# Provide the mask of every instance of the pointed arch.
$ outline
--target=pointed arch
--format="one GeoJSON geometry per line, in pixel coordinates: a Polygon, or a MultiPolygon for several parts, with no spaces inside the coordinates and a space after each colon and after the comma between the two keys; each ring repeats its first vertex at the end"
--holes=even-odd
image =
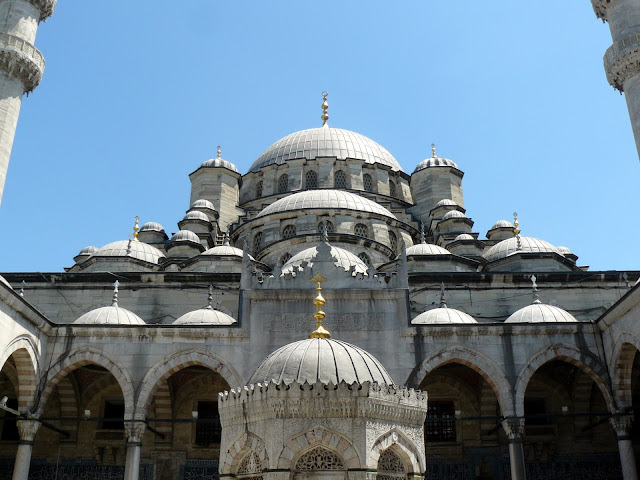
{"type": "Polygon", "coordinates": [[[37,379],[40,373],[38,358],[38,350],[32,338],[26,335],[22,335],[13,339],[5,348],[0,355],[0,371],[10,357],[14,357],[18,383],[16,390],[18,403],[18,410],[24,412],[28,410],[33,406],[37,385],[37,379]]]}
{"type": "Polygon", "coordinates": [[[286,441],[284,446],[278,457],[277,466],[278,469],[293,469],[295,463],[302,455],[318,446],[322,446],[336,453],[342,458],[347,469],[365,468],[364,462],[360,459],[356,450],[350,441],[341,434],[321,425],[318,425],[313,428],[297,434],[286,441]]]}
{"type": "Polygon", "coordinates": [[[420,445],[415,445],[413,441],[399,429],[394,427],[376,439],[368,456],[371,463],[367,468],[377,469],[379,459],[382,454],[389,449],[391,449],[402,458],[407,468],[407,473],[420,473],[425,471],[426,467],[426,461],[424,453],[424,444],[420,445]]]}
{"type": "Polygon", "coordinates": [[[611,355],[609,372],[612,372],[612,377],[614,393],[622,405],[629,406],[632,404],[632,369],[636,353],[640,350],[640,339],[634,335],[627,333],[623,333],[617,338],[611,355]]]}
{"type": "Polygon", "coordinates": [[[457,363],[467,366],[481,375],[492,388],[498,400],[502,414],[508,416],[513,414],[513,390],[502,368],[487,356],[470,348],[460,345],[453,345],[445,348],[427,357],[411,374],[407,381],[407,385],[412,388],[418,389],[424,378],[435,369],[450,363],[457,363]]]}
{"type": "Polygon", "coordinates": [[[220,475],[235,475],[237,472],[242,461],[250,452],[254,452],[260,461],[261,469],[265,470],[269,468],[269,461],[264,442],[261,438],[252,432],[246,432],[238,436],[231,444],[224,454],[220,454],[220,475]]]}
{"type": "Polygon", "coordinates": [[[524,416],[524,399],[527,387],[534,373],[543,365],[552,360],[561,360],[576,366],[589,375],[599,388],[610,411],[615,411],[613,399],[611,394],[605,383],[607,375],[607,370],[597,357],[588,352],[582,351],[572,345],[564,344],[556,344],[545,348],[535,354],[519,374],[516,382],[514,399],[515,403],[516,415],[520,416],[524,416]]]}

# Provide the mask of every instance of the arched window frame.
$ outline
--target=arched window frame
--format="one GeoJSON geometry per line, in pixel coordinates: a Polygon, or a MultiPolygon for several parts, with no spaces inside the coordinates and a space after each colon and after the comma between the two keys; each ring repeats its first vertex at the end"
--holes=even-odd
{"type": "Polygon", "coordinates": [[[354,227],[354,234],[363,237],[368,238],[369,236],[369,231],[368,226],[362,223],[357,223],[354,227]]]}
{"type": "Polygon", "coordinates": [[[357,255],[360,260],[362,260],[365,265],[370,266],[371,264],[371,260],[369,256],[366,253],[362,252],[361,253],[357,255]]]}
{"type": "Polygon", "coordinates": [[[373,178],[370,174],[366,173],[363,176],[363,187],[365,191],[369,192],[374,193],[374,189],[373,178]]]}
{"type": "Polygon", "coordinates": [[[308,189],[317,189],[318,187],[318,176],[315,170],[310,170],[306,172],[305,177],[305,188],[308,189]]]}
{"type": "Polygon", "coordinates": [[[258,232],[253,236],[253,241],[254,253],[257,253],[260,249],[262,241],[262,232],[258,232]]]}
{"type": "Polygon", "coordinates": [[[389,180],[389,194],[391,197],[395,197],[396,195],[396,186],[395,182],[392,181],[394,180],[389,180]]]}
{"type": "Polygon", "coordinates": [[[258,198],[262,197],[263,193],[263,181],[258,181],[256,184],[256,190],[255,188],[256,194],[256,198],[258,198]]]}
{"type": "Polygon", "coordinates": [[[339,189],[346,189],[347,187],[347,176],[344,170],[337,170],[334,175],[334,188],[339,189]]]}
{"type": "Polygon", "coordinates": [[[286,239],[291,238],[295,236],[296,236],[297,232],[296,231],[296,226],[293,224],[289,224],[283,227],[281,238],[286,239]]]}
{"type": "Polygon", "coordinates": [[[278,182],[278,194],[290,192],[289,191],[289,178],[288,174],[284,173],[279,177],[278,182]]]}
{"type": "Polygon", "coordinates": [[[394,254],[397,254],[398,242],[397,236],[393,231],[389,230],[388,234],[390,247],[394,254]]]}
{"type": "Polygon", "coordinates": [[[319,221],[317,230],[319,233],[323,233],[326,225],[327,231],[327,233],[334,233],[335,230],[334,225],[331,221],[327,220],[324,220],[320,222],[319,221]]]}

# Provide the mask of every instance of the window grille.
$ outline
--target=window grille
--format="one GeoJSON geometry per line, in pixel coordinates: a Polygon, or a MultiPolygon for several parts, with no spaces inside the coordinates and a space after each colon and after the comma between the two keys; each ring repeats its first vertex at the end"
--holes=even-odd
{"type": "Polygon", "coordinates": [[[345,468],[344,463],[338,455],[328,449],[321,446],[319,446],[302,455],[297,461],[295,465],[295,470],[311,471],[320,470],[344,470],[345,468]]]}
{"type": "Polygon", "coordinates": [[[393,197],[397,196],[396,195],[396,186],[394,182],[390,180],[389,183],[389,195],[393,197]]]}
{"type": "Polygon", "coordinates": [[[372,265],[371,264],[371,261],[369,257],[366,253],[362,252],[363,253],[358,254],[358,258],[359,258],[368,266],[372,265]]]}
{"type": "Polygon", "coordinates": [[[197,404],[198,417],[196,425],[196,437],[195,444],[202,446],[207,446],[213,443],[220,443],[222,430],[218,410],[218,403],[215,401],[199,401],[197,404]]]}
{"type": "Polygon", "coordinates": [[[289,179],[287,174],[284,174],[279,177],[278,184],[278,193],[285,193],[289,191],[289,179]]]}
{"type": "Polygon", "coordinates": [[[256,184],[256,196],[257,198],[262,197],[263,189],[263,183],[264,182],[260,181],[256,184]]]}
{"type": "Polygon", "coordinates": [[[361,236],[364,237],[368,237],[368,227],[365,225],[360,223],[355,225],[354,230],[355,235],[361,236]]]}
{"type": "Polygon", "coordinates": [[[280,266],[282,266],[286,264],[292,257],[293,256],[289,253],[286,253],[281,257],[280,262],[280,266]]]}
{"type": "Polygon", "coordinates": [[[282,238],[287,239],[295,236],[296,234],[296,229],[295,225],[288,225],[283,229],[282,238]]]}
{"type": "Polygon", "coordinates": [[[395,255],[397,252],[397,237],[394,232],[390,231],[388,233],[389,237],[389,241],[390,247],[395,255]]]}
{"type": "Polygon", "coordinates": [[[373,192],[374,190],[373,185],[373,181],[371,175],[367,174],[364,174],[363,177],[364,190],[368,192],[373,192]]]}
{"type": "Polygon", "coordinates": [[[323,233],[326,225],[327,233],[333,233],[334,231],[334,226],[332,222],[328,221],[323,221],[318,224],[318,231],[319,233],[323,233]]]}
{"type": "Polygon", "coordinates": [[[261,475],[262,471],[261,464],[259,458],[254,451],[250,451],[242,460],[240,463],[237,474],[238,477],[247,478],[253,478],[257,475],[261,475]]]}
{"type": "Polygon", "coordinates": [[[427,417],[425,423],[425,435],[428,442],[456,442],[456,429],[454,401],[430,401],[428,406],[427,417]]]}
{"type": "Polygon", "coordinates": [[[346,189],[347,187],[347,180],[345,172],[341,170],[339,170],[335,172],[334,179],[334,187],[338,189],[346,189]]]}
{"type": "Polygon", "coordinates": [[[259,251],[262,241],[262,232],[258,232],[254,237],[253,245],[254,249],[254,253],[256,253],[259,251]]]}
{"type": "Polygon", "coordinates": [[[306,173],[305,182],[306,188],[309,189],[313,189],[318,188],[318,177],[316,172],[312,170],[306,173]]]}

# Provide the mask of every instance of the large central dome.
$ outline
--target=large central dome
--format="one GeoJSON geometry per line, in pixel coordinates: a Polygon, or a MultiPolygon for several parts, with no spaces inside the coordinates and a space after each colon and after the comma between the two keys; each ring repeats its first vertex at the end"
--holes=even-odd
{"type": "Polygon", "coordinates": [[[348,130],[324,126],[317,128],[309,129],[293,133],[281,139],[266,149],[252,165],[250,170],[255,172],[266,166],[273,164],[282,164],[288,160],[304,158],[308,160],[313,160],[317,157],[337,157],[340,161],[349,158],[358,159],[370,164],[379,163],[390,167],[395,171],[402,171],[401,167],[395,158],[382,146],[365,136],[348,130]]]}

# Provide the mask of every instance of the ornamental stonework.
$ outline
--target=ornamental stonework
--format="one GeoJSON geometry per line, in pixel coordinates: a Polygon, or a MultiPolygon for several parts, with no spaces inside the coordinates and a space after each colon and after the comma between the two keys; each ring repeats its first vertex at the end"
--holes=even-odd
{"type": "Polygon", "coordinates": [[[0,34],[0,68],[8,74],[20,80],[24,87],[24,93],[28,93],[34,90],[40,83],[44,70],[45,63],[43,55],[34,46],[20,38],[9,34],[0,34]]]}
{"type": "Polygon", "coordinates": [[[295,470],[302,471],[331,470],[345,470],[344,462],[332,451],[321,446],[319,446],[302,455],[297,461],[295,465],[295,470]]]}

